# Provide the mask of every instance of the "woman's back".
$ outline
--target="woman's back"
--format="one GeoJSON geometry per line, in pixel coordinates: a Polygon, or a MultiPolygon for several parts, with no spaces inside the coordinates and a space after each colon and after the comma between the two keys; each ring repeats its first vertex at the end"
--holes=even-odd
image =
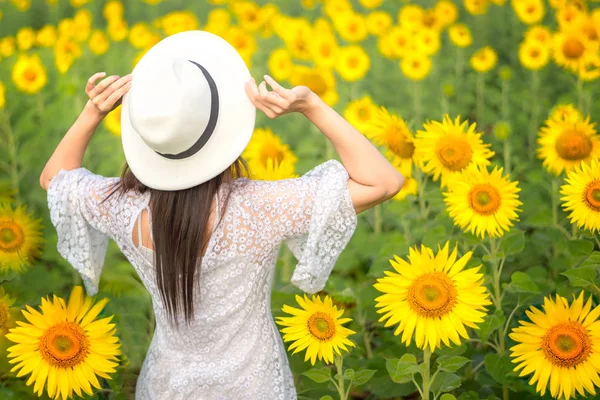
{"type": "Polygon", "coordinates": [[[156,321],[156,329],[138,380],[136,399],[205,399],[234,398],[288,399],[295,398],[293,379],[282,342],[270,311],[270,294],[278,250],[284,241],[299,260],[291,281],[302,290],[312,293],[322,289],[339,255],[353,234],[356,224],[356,215],[347,186],[348,172],[339,162],[332,160],[320,165],[299,178],[276,181],[257,181],[241,178],[222,185],[217,196],[217,206],[210,239],[199,270],[195,298],[195,319],[186,327],[181,315],[179,331],[170,325],[156,283],[153,246],[144,246],[144,239],[136,235],[151,232],[152,213],[148,213],[149,193],[138,195],[130,193],[121,198],[114,196],[100,204],[110,185],[120,179],[99,177],[82,168],[58,174],[49,186],[48,198],[52,219],[59,234],[59,252],[81,272],[88,292],[96,292],[104,258],[100,256],[107,240],[98,231],[112,238],[131,262],[152,297],[156,321]],[[64,193],[79,199],[77,208],[65,203],[64,193]],[[229,202],[222,219],[220,205],[230,190],[229,202]],[[80,235],[67,234],[61,227],[79,227],[80,235]]]}

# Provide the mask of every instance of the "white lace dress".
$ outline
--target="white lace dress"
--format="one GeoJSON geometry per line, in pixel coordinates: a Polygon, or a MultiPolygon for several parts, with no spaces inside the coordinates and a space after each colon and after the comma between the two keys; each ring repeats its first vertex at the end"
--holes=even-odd
{"type": "Polygon", "coordinates": [[[133,266],[152,297],[156,323],[156,328],[137,382],[136,400],[296,399],[296,392],[284,345],[270,310],[272,281],[279,248],[284,241],[299,261],[293,272],[291,282],[306,293],[315,293],[323,288],[337,259],[353,234],[357,223],[357,218],[347,186],[348,173],[338,160],[328,160],[298,178],[275,181],[263,181],[241,178],[221,186],[217,198],[217,216],[199,275],[201,295],[196,298],[195,319],[191,327],[185,327],[183,320],[179,331],[169,325],[156,283],[153,261],[154,253],[139,241],[137,248],[133,242],[133,226],[143,210],[148,208],[150,193],[141,195],[131,192],[122,198],[116,193],[103,204],[99,203],[120,178],[99,176],[84,168],[60,170],[50,183],[47,192],[51,219],[58,234],[58,251],[81,275],[88,294],[96,295],[109,239],[115,241],[133,266]],[[221,222],[218,199],[224,199],[225,190],[232,190],[229,205],[221,222]]]}

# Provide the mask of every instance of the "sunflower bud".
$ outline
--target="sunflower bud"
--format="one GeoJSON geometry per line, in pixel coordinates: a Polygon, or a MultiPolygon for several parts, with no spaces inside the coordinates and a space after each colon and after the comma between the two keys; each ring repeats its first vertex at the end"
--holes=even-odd
{"type": "Polygon", "coordinates": [[[502,66],[499,70],[499,74],[500,78],[504,81],[510,81],[512,78],[512,69],[508,66],[502,66]]]}
{"type": "Polygon", "coordinates": [[[503,141],[507,139],[510,136],[511,132],[511,126],[509,122],[504,121],[500,121],[495,124],[493,133],[496,138],[503,141]]]}

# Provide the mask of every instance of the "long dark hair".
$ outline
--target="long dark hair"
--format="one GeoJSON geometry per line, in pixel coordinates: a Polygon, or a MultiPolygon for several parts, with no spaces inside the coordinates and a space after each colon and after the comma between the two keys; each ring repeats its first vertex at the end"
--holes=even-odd
{"type": "MultiPolygon", "coordinates": [[[[140,194],[150,192],[150,210],[153,216],[152,223],[152,232],[155,257],[155,269],[158,287],[169,318],[178,328],[179,324],[177,317],[183,304],[186,325],[191,322],[194,312],[194,298],[196,294],[194,287],[197,263],[199,273],[202,261],[202,254],[206,250],[211,234],[208,226],[213,200],[220,186],[224,183],[248,175],[248,163],[240,156],[232,165],[213,178],[201,184],[187,189],[175,191],[164,191],[151,188],[141,183],[132,172],[126,162],[123,168],[120,181],[103,202],[118,191],[122,196],[131,189],[140,194]]],[[[230,192],[228,190],[225,201],[219,198],[222,217],[228,205],[230,192]]]]}

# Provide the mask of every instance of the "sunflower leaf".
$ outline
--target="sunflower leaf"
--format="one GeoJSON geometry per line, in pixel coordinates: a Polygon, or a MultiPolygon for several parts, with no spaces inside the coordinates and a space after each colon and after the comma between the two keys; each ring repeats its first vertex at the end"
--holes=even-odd
{"type": "Polygon", "coordinates": [[[585,257],[589,256],[592,252],[594,248],[593,242],[586,240],[571,240],[567,242],[567,247],[572,257],[585,257]]]}
{"type": "Polygon", "coordinates": [[[480,329],[476,330],[478,336],[482,342],[486,342],[491,334],[504,325],[506,318],[504,313],[502,310],[498,310],[493,314],[488,314],[485,318],[482,324],[480,324],[480,329]]]}
{"type": "Polygon", "coordinates": [[[596,277],[596,270],[591,267],[581,267],[577,268],[574,268],[566,271],[560,274],[568,278],[572,286],[579,287],[587,287],[595,283],[596,277]]]}
{"type": "Polygon", "coordinates": [[[415,355],[410,354],[405,354],[399,359],[386,359],[386,368],[392,380],[397,383],[406,383],[410,381],[415,373],[418,372],[418,368],[415,355]]]}
{"type": "Polygon", "coordinates": [[[464,357],[458,356],[440,356],[437,360],[440,369],[444,371],[450,372],[454,372],[458,370],[471,361],[469,359],[464,357]]]}
{"type": "Polygon", "coordinates": [[[456,400],[456,397],[453,395],[446,393],[440,397],[440,400],[456,400]]]}
{"type": "Polygon", "coordinates": [[[484,364],[486,369],[493,379],[502,384],[509,384],[512,376],[513,378],[515,375],[512,371],[514,367],[508,355],[500,355],[491,353],[486,356],[484,360],[484,364]]]}
{"type": "Polygon", "coordinates": [[[369,381],[377,371],[375,370],[367,369],[356,371],[353,384],[357,386],[363,385],[369,381]]]}
{"type": "Polygon", "coordinates": [[[301,374],[307,376],[307,377],[315,382],[319,383],[323,383],[329,381],[331,376],[331,369],[326,367],[322,367],[324,368],[314,368],[304,372],[301,374]]]}
{"type": "Polygon", "coordinates": [[[431,385],[430,390],[435,394],[435,398],[440,392],[448,392],[456,389],[461,386],[462,382],[460,376],[454,374],[449,372],[440,372],[435,378],[431,385]]]}
{"type": "Polygon", "coordinates": [[[524,232],[520,230],[517,230],[506,235],[502,240],[501,245],[502,252],[504,256],[507,256],[517,254],[523,251],[525,243],[524,232]]]}
{"type": "Polygon", "coordinates": [[[537,285],[533,281],[529,275],[523,272],[518,271],[511,274],[511,284],[507,285],[506,289],[514,293],[541,293],[541,292],[537,285]]]}

